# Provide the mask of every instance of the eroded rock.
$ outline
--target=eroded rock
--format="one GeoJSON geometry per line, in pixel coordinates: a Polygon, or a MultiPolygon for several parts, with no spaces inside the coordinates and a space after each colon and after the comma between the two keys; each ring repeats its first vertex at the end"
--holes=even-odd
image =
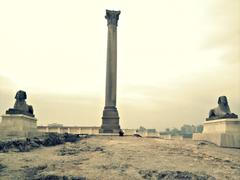
{"type": "Polygon", "coordinates": [[[65,176],[51,175],[42,175],[42,176],[32,179],[35,180],[86,180],[86,177],[80,176],[65,176]]]}
{"type": "Polygon", "coordinates": [[[0,173],[8,166],[1,164],[0,164],[0,173]]]}
{"type": "Polygon", "coordinates": [[[47,168],[47,165],[41,165],[39,166],[30,168],[24,169],[25,178],[28,179],[34,179],[36,175],[41,172],[47,168]]]}
{"type": "Polygon", "coordinates": [[[10,150],[12,150],[18,152],[27,152],[33,149],[38,148],[42,146],[53,146],[65,143],[66,142],[76,142],[83,138],[85,138],[88,136],[83,136],[72,134],[65,133],[65,134],[52,133],[48,133],[40,137],[36,137],[23,139],[11,140],[4,141],[0,141],[0,152],[7,152],[10,150]]]}
{"type": "Polygon", "coordinates": [[[214,180],[217,179],[209,175],[205,174],[193,174],[192,172],[184,171],[163,171],[159,172],[155,170],[142,170],[138,173],[141,174],[144,179],[150,179],[167,180],[174,180],[172,179],[181,180],[214,180]]]}

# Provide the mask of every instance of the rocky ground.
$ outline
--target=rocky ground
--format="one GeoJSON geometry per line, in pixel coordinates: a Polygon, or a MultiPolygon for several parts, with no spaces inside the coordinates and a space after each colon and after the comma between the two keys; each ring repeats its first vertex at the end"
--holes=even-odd
{"type": "Polygon", "coordinates": [[[44,180],[71,179],[125,179],[197,179],[201,180],[208,179],[240,179],[240,149],[220,148],[212,144],[195,142],[191,140],[166,140],[155,138],[121,137],[115,136],[95,136],[88,138],[84,138],[77,142],[69,142],[60,145],[47,147],[41,146],[38,148],[32,149],[28,152],[21,152],[13,150],[0,153],[0,179],[40,179],[44,180]]]}
{"type": "Polygon", "coordinates": [[[85,135],[72,134],[64,133],[66,134],[50,133],[45,133],[40,136],[36,137],[22,138],[14,137],[8,138],[0,139],[0,152],[5,152],[5,153],[10,151],[21,152],[28,152],[34,149],[39,148],[44,146],[46,147],[50,146],[54,146],[66,143],[67,142],[76,142],[83,138],[88,137],[85,135]]]}

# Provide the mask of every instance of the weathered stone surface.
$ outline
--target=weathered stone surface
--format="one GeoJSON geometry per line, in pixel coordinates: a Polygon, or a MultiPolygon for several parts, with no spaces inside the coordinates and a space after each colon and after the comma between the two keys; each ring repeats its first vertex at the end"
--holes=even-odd
{"type": "Polygon", "coordinates": [[[27,95],[25,91],[19,90],[16,94],[15,98],[16,100],[14,106],[14,108],[11,108],[6,111],[6,114],[21,114],[29,116],[34,117],[34,116],[33,112],[34,114],[33,108],[32,106],[27,104],[25,100],[27,99],[27,95]]]}
{"type": "Polygon", "coordinates": [[[206,119],[207,121],[212,120],[220,119],[233,118],[238,118],[237,114],[231,113],[228,103],[227,98],[226,96],[220,96],[218,99],[218,107],[215,108],[210,110],[209,115],[210,116],[206,119]]]}

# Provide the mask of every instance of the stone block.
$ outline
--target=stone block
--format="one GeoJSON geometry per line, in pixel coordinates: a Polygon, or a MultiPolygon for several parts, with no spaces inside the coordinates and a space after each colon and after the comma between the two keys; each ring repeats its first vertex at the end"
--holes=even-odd
{"type": "Polygon", "coordinates": [[[240,148],[240,119],[220,119],[218,120],[206,121],[203,126],[203,133],[194,133],[193,136],[193,140],[201,140],[210,142],[222,147],[227,147],[240,148]]]}
{"type": "Polygon", "coordinates": [[[37,120],[36,118],[24,115],[8,115],[8,114],[2,116],[2,121],[0,125],[0,134],[3,136],[15,136],[26,137],[33,136],[37,134],[37,120]]]}

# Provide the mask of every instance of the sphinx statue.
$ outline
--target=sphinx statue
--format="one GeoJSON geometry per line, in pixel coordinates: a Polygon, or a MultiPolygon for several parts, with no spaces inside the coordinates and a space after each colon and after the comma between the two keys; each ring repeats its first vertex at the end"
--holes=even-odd
{"type": "Polygon", "coordinates": [[[15,98],[16,100],[14,106],[14,108],[11,108],[6,111],[6,114],[21,114],[33,117],[35,117],[33,113],[33,107],[30,105],[29,105],[26,103],[27,95],[25,91],[19,90],[16,94],[15,98]]]}
{"type": "Polygon", "coordinates": [[[227,98],[226,96],[220,96],[218,99],[218,107],[215,108],[210,110],[209,113],[209,117],[205,120],[209,121],[210,120],[223,119],[234,118],[238,118],[238,115],[237,115],[233,113],[231,113],[228,103],[227,98]]]}

